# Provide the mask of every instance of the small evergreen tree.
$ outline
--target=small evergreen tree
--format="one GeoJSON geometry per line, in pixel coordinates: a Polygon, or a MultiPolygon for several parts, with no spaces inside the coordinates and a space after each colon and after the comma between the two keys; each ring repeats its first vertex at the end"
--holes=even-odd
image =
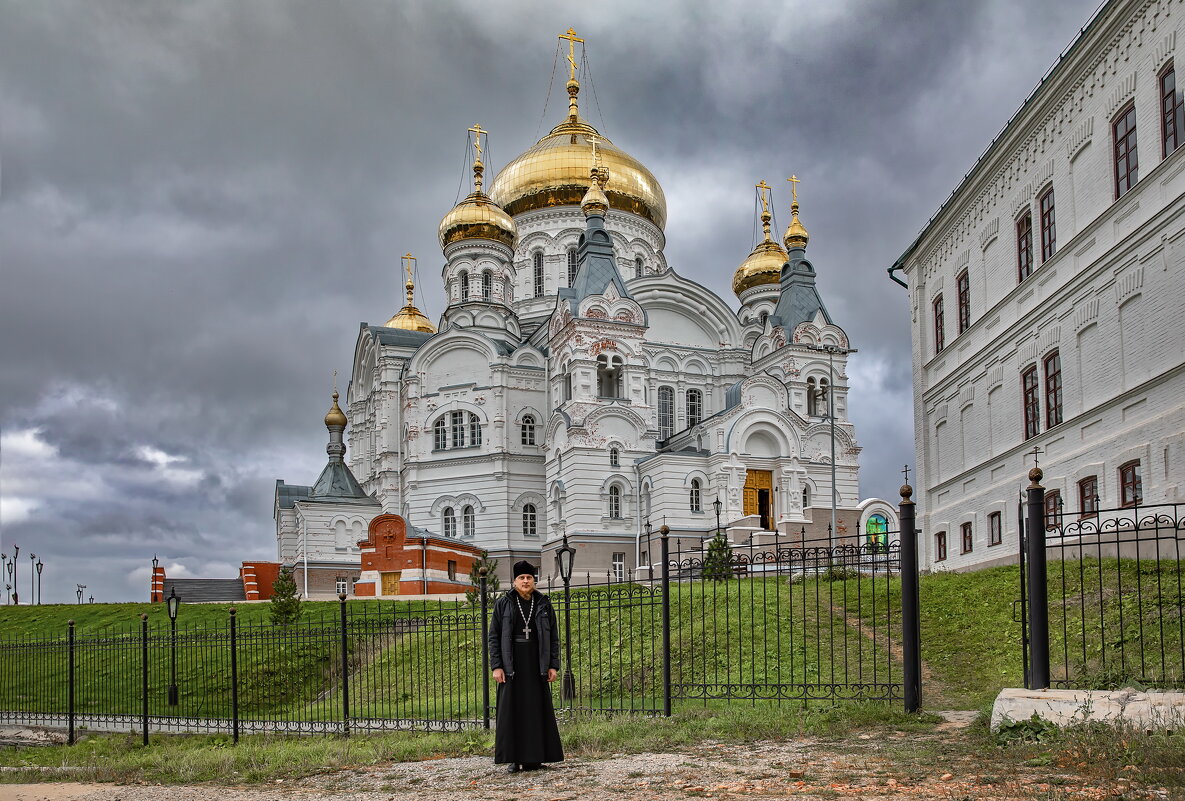
{"type": "Polygon", "coordinates": [[[702,573],[704,579],[715,581],[724,581],[732,577],[731,558],[731,551],[723,532],[719,532],[710,542],[703,562],[702,573]]]}
{"type": "Polygon", "coordinates": [[[284,567],[272,586],[272,594],[270,600],[271,607],[270,612],[271,620],[274,625],[286,626],[295,623],[300,619],[302,612],[301,601],[297,591],[296,583],[289,568],[284,567]]]}
{"type": "Polygon", "coordinates": [[[471,586],[465,591],[466,599],[469,605],[474,606],[480,605],[480,568],[484,566],[487,570],[486,581],[488,603],[492,603],[498,593],[500,582],[495,572],[498,561],[489,559],[488,552],[482,550],[479,559],[474,562],[469,574],[471,586]]]}

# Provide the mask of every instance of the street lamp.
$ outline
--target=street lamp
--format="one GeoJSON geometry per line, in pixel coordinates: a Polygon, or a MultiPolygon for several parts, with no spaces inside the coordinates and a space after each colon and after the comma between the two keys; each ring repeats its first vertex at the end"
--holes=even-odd
{"type": "Polygon", "coordinates": [[[566,533],[564,533],[562,546],[557,552],[561,577],[564,585],[565,601],[564,611],[565,615],[565,668],[562,683],[562,698],[570,702],[574,698],[575,692],[574,676],[571,667],[570,600],[570,582],[575,551],[569,544],[566,533]]]}
{"type": "Polygon", "coordinates": [[[718,536],[721,533],[720,518],[722,506],[722,502],[718,496],[713,502],[713,506],[716,518],[716,530],[718,536]]]}
{"type": "Polygon", "coordinates": [[[95,603],[95,598],[93,594],[91,594],[88,599],[91,604],[95,603]]]}
{"type": "Polygon", "coordinates": [[[30,553],[30,604],[36,603],[36,593],[35,589],[36,583],[36,562],[37,558],[35,554],[30,553]]]}
{"type": "Polygon", "coordinates": [[[0,553],[0,562],[2,562],[5,574],[7,576],[8,580],[5,587],[5,602],[6,604],[10,602],[9,598],[11,587],[11,566],[6,553],[0,553]]]}
{"type": "Polygon", "coordinates": [[[82,602],[82,597],[86,588],[86,585],[76,584],[76,590],[77,602],[80,606],[82,602]]]}
{"type": "Polygon", "coordinates": [[[178,692],[176,678],[176,624],[179,605],[181,599],[175,593],[175,587],[171,587],[170,595],[166,601],[171,630],[170,647],[170,683],[168,687],[168,704],[175,707],[178,703],[178,692]]]}
{"type": "Polygon", "coordinates": [[[19,554],[19,546],[13,545],[13,554],[11,575],[12,583],[12,599],[14,605],[19,605],[19,586],[17,578],[18,571],[17,564],[18,566],[17,557],[19,554]]]}
{"type": "Polygon", "coordinates": [[[40,605],[42,596],[41,589],[41,577],[44,564],[39,558],[35,566],[37,578],[37,593],[36,591],[37,604],[40,605]]]}
{"type": "Polygon", "coordinates": [[[647,550],[648,576],[650,580],[653,580],[653,557],[651,537],[652,531],[652,527],[648,517],[644,524],[647,540],[647,550]]]}

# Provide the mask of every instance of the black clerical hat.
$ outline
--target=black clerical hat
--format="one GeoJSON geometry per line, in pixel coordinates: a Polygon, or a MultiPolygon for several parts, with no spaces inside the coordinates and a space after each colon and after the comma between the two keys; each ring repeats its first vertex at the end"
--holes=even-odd
{"type": "Polygon", "coordinates": [[[526,560],[515,563],[514,568],[514,577],[516,578],[521,575],[528,574],[536,577],[538,570],[526,560]]]}

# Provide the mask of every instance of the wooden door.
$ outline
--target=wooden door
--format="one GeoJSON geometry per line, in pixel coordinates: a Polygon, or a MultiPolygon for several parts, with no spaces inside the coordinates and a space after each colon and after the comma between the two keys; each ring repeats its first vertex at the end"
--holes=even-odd
{"type": "Polygon", "coordinates": [[[381,594],[384,596],[397,595],[400,593],[400,585],[401,571],[383,572],[381,575],[381,594]]]}
{"type": "MultiPolygon", "coordinates": [[[[766,490],[766,498],[772,498],[772,471],[747,470],[746,483],[743,489],[743,515],[759,515],[763,513],[761,501],[760,490],[766,490]]],[[[768,514],[768,500],[765,508],[768,514]]]]}

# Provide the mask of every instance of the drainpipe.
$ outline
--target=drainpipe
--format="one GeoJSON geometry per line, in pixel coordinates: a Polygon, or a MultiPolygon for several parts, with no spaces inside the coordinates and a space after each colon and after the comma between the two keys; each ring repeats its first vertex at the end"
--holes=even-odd
{"type": "MultiPolygon", "coordinates": [[[[640,466],[637,460],[634,461],[635,475],[635,492],[636,496],[635,515],[636,540],[635,547],[635,580],[637,577],[637,572],[640,566],[640,545],[642,530],[642,488],[640,474],[640,466]]],[[[648,554],[648,559],[652,559],[652,556],[648,554]]]]}
{"type": "Polygon", "coordinates": [[[423,595],[429,595],[428,588],[427,565],[427,546],[428,548],[427,535],[421,537],[422,553],[422,575],[423,595]]]}

